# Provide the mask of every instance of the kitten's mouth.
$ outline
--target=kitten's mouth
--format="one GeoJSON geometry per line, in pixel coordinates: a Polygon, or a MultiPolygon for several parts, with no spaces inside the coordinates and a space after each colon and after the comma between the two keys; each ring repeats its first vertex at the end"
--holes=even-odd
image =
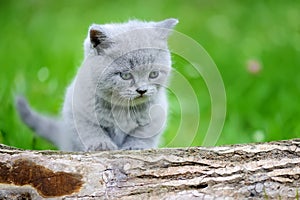
{"type": "Polygon", "coordinates": [[[147,96],[142,94],[137,97],[137,98],[141,98],[147,96]]]}
{"type": "Polygon", "coordinates": [[[141,96],[138,96],[134,99],[146,99],[148,97],[144,95],[139,95],[141,96]]]}
{"type": "Polygon", "coordinates": [[[140,103],[144,102],[148,100],[148,96],[146,95],[141,95],[136,97],[132,100],[138,103],[140,103]]]}

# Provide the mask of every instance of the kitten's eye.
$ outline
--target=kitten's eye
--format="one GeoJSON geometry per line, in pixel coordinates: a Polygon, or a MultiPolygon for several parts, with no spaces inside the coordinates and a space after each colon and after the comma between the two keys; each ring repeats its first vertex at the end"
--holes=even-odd
{"type": "Polygon", "coordinates": [[[153,79],[158,77],[159,73],[158,71],[153,71],[149,74],[149,78],[153,79]]]}
{"type": "Polygon", "coordinates": [[[122,73],[121,71],[120,76],[123,80],[129,80],[133,78],[132,74],[128,72],[124,72],[122,73]]]}

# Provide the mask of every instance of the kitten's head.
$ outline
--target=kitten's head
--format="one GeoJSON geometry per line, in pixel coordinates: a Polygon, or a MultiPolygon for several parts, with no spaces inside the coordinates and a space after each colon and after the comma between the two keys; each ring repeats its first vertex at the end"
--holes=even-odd
{"type": "Polygon", "coordinates": [[[147,101],[152,98],[162,90],[166,83],[171,67],[170,53],[167,44],[167,39],[173,28],[178,22],[176,19],[169,19],[159,22],[143,22],[135,20],[127,23],[121,24],[91,25],[88,36],[84,43],[85,51],[85,60],[95,60],[91,66],[97,88],[103,98],[115,104],[127,105],[129,101],[137,103],[147,101]]]}

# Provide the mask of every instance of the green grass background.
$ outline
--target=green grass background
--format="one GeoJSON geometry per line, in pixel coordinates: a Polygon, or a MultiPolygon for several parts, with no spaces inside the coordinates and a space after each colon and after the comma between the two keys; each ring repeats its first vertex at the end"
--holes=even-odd
{"type": "MultiPolygon", "coordinates": [[[[1,0],[0,6],[0,142],[5,144],[27,149],[47,149],[55,147],[36,136],[25,126],[21,123],[15,111],[13,96],[17,93],[24,94],[35,109],[42,112],[55,115],[59,113],[63,101],[65,88],[74,76],[83,58],[83,51],[82,44],[90,24],[95,23],[123,22],[133,18],[148,20],[160,20],[171,17],[178,18],[180,22],[175,30],[190,36],[205,48],[215,62],[222,76],[225,85],[227,97],[227,115],[223,131],[216,145],[276,140],[300,137],[300,65],[300,1],[290,0],[262,1],[247,0],[243,1],[233,0],[197,0],[184,1],[176,0],[126,1],[56,0],[1,0]],[[259,74],[250,73],[247,69],[247,63],[252,60],[259,62],[262,68],[259,74]]],[[[210,99],[206,86],[201,77],[195,77],[184,59],[174,55],[174,68],[184,74],[197,91],[201,113],[200,128],[194,140],[190,142],[189,130],[185,131],[187,135],[180,135],[173,141],[180,123],[180,115],[179,104],[174,95],[170,94],[170,116],[168,128],[164,136],[164,144],[169,144],[172,140],[171,146],[201,145],[210,119],[210,99]]],[[[190,123],[196,123],[191,115],[190,123]]]]}

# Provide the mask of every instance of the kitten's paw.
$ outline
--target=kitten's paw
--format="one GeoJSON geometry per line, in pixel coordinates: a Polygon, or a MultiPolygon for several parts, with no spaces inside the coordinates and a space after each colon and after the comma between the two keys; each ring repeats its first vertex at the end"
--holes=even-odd
{"type": "Polygon", "coordinates": [[[124,146],[120,149],[125,150],[144,150],[145,148],[144,147],[132,146],[124,146]]]}
{"type": "Polygon", "coordinates": [[[118,149],[117,145],[109,141],[104,141],[106,142],[102,142],[97,144],[90,145],[87,149],[87,151],[99,151],[114,150],[118,150],[118,149]]]}

